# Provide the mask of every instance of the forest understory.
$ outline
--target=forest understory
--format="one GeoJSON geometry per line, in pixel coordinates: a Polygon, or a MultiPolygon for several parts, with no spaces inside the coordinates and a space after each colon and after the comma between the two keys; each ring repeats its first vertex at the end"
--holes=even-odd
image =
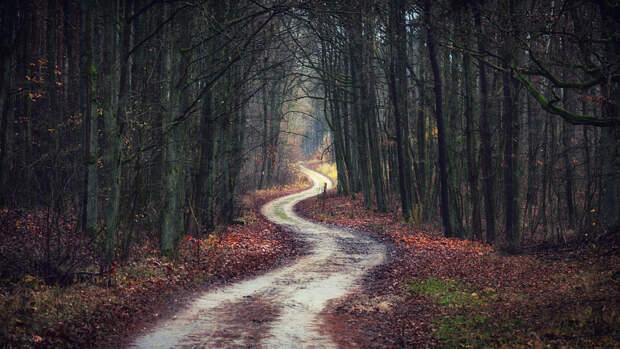
{"type": "Polygon", "coordinates": [[[556,246],[532,245],[518,255],[507,255],[479,242],[444,237],[442,231],[406,223],[393,212],[381,213],[366,209],[362,198],[355,199],[332,191],[326,197],[306,200],[297,206],[298,212],[310,219],[332,225],[370,232],[390,247],[388,262],[374,269],[362,283],[359,291],[331,303],[324,313],[327,330],[341,347],[457,347],[612,348],[620,346],[620,256],[617,241],[590,241],[586,239],[556,246]]]}
{"type": "MultiPolygon", "coordinates": [[[[73,229],[75,217],[62,217],[64,223],[53,234],[52,251],[68,251],[73,248],[79,248],[79,254],[71,255],[89,264],[79,269],[93,272],[76,272],[71,274],[66,286],[59,284],[48,284],[38,276],[28,274],[16,280],[3,279],[0,285],[0,347],[96,347],[109,348],[121,346],[134,335],[162,317],[171,316],[188,300],[200,292],[210,288],[239,281],[282,265],[304,253],[304,246],[290,234],[264,219],[260,212],[262,205],[275,198],[308,188],[309,182],[301,176],[296,183],[253,192],[244,197],[240,216],[233,225],[221,228],[217,234],[210,234],[202,240],[186,236],[180,244],[176,260],[162,257],[158,246],[147,244],[133,246],[129,259],[117,261],[110,272],[101,274],[97,262],[97,251],[88,244],[78,245],[82,242],[73,229]]],[[[0,213],[0,226],[2,236],[9,237],[0,241],[0,250],[3,256],[9,255],[13,259],[8,262],[18,270],[22,263],[41,263],[45,258],[45,242],[41,240],[49,226],[45,212],[20,212],[3,209],[0,213]]]]}
{"type": "MultiPolygon", "coordinates": [[[[577,347],[615,347],[619,346],[620,259],[617,242],[584,240],[567,245],[530,247],[519,255],[506,255],[483,243],[444,237],[438,229],[420,227],[404,221],[394,212],[381,213],[365,209],[363,199],[331,193],[304,201],[297,206],[297,211],[315,221],[372,233],[388,246],[388,262],[376,268],[364,278],[359,290],[342,299],[330,303],[323,313],[324,329],[340,347],[577,347]]],[[[306,188],[309,184],[300,178],[295,185],[259,191],[244,197],[241,217],[231,226],[202,240],[186,237],[180,245],[178,259],[169,260],[161,256],[157,247],[147,245],[135,246],[129,259],[117,263],[109,274],[99,274],[92,264],[93,272],[73,275],[84,279],[67,286],[50,286],[37,276],[27,275],[13,282],[3,282],[0,295],[2,303],[2,342],[8,346],[47,347],[111,347],[120,345],[161,318],[170,317],[199,291],[247,278],[278,266],[304,253],[304,247],[293,236],[265,220],[259,213],[260,206],[272,199],[306,188]]],[[[2,228],[17,227],[12,239],[4,239],[1,247],[3,252],[13,249],[15,260],[30,261],[42,256],[45,244],[25,243],[40,240],[45,227],[45,213],[24,213],[2,210],[2,228]]],[[[333,166],[316,163],[312,167],[334,177],[333,166]]],[[[76,243],[79,239],[66,234],[53,243],[76,243]]],[[[82,257],[95,261],[94,250],[84,250],[82,257]]],[[[69,233],[72,225],[70,218],[63,227],[69,233]]]]}

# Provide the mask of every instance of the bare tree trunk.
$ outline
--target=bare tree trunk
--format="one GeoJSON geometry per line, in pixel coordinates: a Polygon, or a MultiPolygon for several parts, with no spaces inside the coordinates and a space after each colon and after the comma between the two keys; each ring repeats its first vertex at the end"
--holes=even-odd
{"type": "Polygon", "coordinates": [[[527,141],[528,145],[527,178],[527,187],[523,220],[527,222],[529,230],[533,233],[536,224],[534,219],[535,215],[535,209],[538,205],[535,182],[538,175],[537,167],[538,151],[537,144],[539,140],[538,132],[541,127],[537,113],[535,113],[532,98],[528,95],[526,99],[528,135],[527,141]]]}
{"type": "MultiPolygon", "coordinates": [[[[11,68],[17,48],[16,43],[18,33],[16,26],[16,14],[18,6],[14,1],[8,1],[0,6],[0,21],[2,37],[0,37],[0,205],[5,205],[8,198],[9,158],[9,146],[11,125],[13,122],[10,109],[13,107],[10,102],[9,88],[11,84],[11,68]]],[[[26,181],[26,185],[30,184],[26,181]]]]}
{"type": "MultiPolygon", "coordinates": [[[[469,188],[471,197],[472,211],[472,221],[471,226],[472,234],[472,238],[478,240],[482,240],[482,228],[480,206],[480,200],[478,178],[479,173],[478,162],[476,158],[476,144],[474,132],[473,97],[473,80],[471,74],[471,60],[469,54],[465,53],[463,56],[463,67],[465,95],[465,108],[464,112],[466,121],[466,144],[468,171],[469,188]]],[[[465,25],[469,28],[469,20],[465,25]]],[[[469,42],[469,31],[467,41],[469,42]]]]}
{"type": "Polygon", "coordinates": [[[80,45],[83,53],[81,60],[81,82],[80,80],[82,111],[84,118],[84,134],[85,156],[84,163],[85,167],[84,180],[83,209],[83,231],[93,238],[97,232],[98,218],[98,192],[99,188],[97,172],[98,158],[98,136],[97,113],[98,103],[97,84],[96,45],[94,37],[94,15],[97,11],[96,2],[91,0],[81,3],[82,9],[81,23],[82,29],[80,45]]]}
{"type": "MultiPolygon", "coordinates": [[[[347,63],[348,72],[351,77],[351,89],[348,94],[351,98],[348,98],[349,114],[348,120],[351,126],[350,131],[350,138],[349,142],[350,146],[351,166],[349,174],[351,183],[351,189],[353,193],[359,192],[362,188],[360,169],[360,161],[357,132],[359,126],[358,122],[359,104],[359,93],[357,83],[357,75],[356,62],[354,57],[355,53],[355,44],[353,38],[353,34],[349,34],[349,51],[347,63]]],[[[350,32],[352,29],[348,28],[350,32]]]]}
{"type": "Polygon", "coordinates": [[[361,95],[362,99],[362,112],[366,117],[366,127],[367,131],[366,136],[368,140],[368,148],[370,155],[372,174],[371,174],[375,196],[376,211],[383,212],[387,211],[387,205],[385,197],[384,178],[382,167],[382,160],[379,147],[378,120],[376,105],[376,95],[375,90],[376,78],[374,70],[375,27],[374,18],[367,18],[366,22],[365,37],[363,40],[364,60],[362,68],[362,91],[361,95]]]}
{"type": "Polygon", "coordinates": [[[269,140],[269,134],[268,111],[268,101],[266,88],[267,86],[266,80],[264,83],[264,87],[262,91],[263,102],[262,100],[263,108],[263,132],[262,155],[262,165],[260,179],[258,189],[265,189],[265,172],[267,169],[268,162],[269,140]]]}
{"type": "MultiPolygon", "coordinates": [[[[620,125],[602,130],[601,147],[604,161],[603,176],[602,209],[604,224],[614,235],[617,239],[620,233],[620,194],[620,125]]],[[[610,81],[601,86],[603,94],[609,102],[605,103],[603,107],[604,111],[603,115],[607,115],[615,119],[620,119],[620,83],[617,81],[610,81]]],[[[607,36],[610,37],[617,34],[619,25],[617,20],[612,13],[603,12],[604,24],[608,31],[607,36]]],[[[620,45],[616,44],[607,45],[606,54],[608,60],[613,61],[620,57],[620,45]]]]}
{"type": "Polygon", "coordinates": [[[429,0],[425,0],[425,10],[427,18],[427,35],[426,35],[429,54],[429,58],[431,63],[434,79],[435,105],[435,110],[437,123],[438,135],[439,178],[441,187],[441,197],[440,208],[445,237],[449,237],[458,236],[459,232],[455,231],[452,219],[453,212],[450,212],[450,203],[448,182],[447,153],[445,128],[442,109],[443,104],[442,89],[442,82],[436,48],[434,33],[434,27],[431,8],[429,0]]]}
{"type": "Polygon", "coordinates": [[[519,248],[519,193],[517,173],[518,173],[518,144],[519,130],[517,113],[515,109],[516,99],[516,91],[513,80],[509,73],[503,73],[503,102],[504,110],[503,112],[505,133],[504,154],[504,189],[505,223],[507,248],[511,252],[516,252],[519,248]]]}
{"type": "MultiPolygon", "coordinates": [[[[508,252],[516,252],[520,247],[519,224],[519,215],[520,209],[518,171],[519,121],[517,107],[518,100],[517,91],[517,83],[512,77],[510,72],[505,72],[502,74],[503,80],[503,123],[505,134],[503,167],[504,169],[504,192],[505,222],[505,232],[508,252]]],[[[503,58],[507,64],[512,65],[516,59],[513,46],[510,38],[504,38],[503,58]]],[[[508,3],[510,15],[514,12],[514,5],[512,0],[508,3]]]]}
{"type": "Polygon", "coordinates": [[[408,221],[412,219],[413,211],[413,204],[411,162],[408,144],[409,140],[409,129],[407,119],[408,112],[407,105],[407,84],[405,66],[407,61],[406,52],[406,34],[404,24],[404,2],[400,0],[395,0],[390,3],[390,39],[392,44],[391,48],[390,63],[390,74],[389,79],[391,100],[392,99],[396,139],[399,182],[399,188],[402,212],[404,219],[408,221]]]}
{"type": "Polygon", "coordinates": [[[164,168],[164,205],[162,217],[161,236],[161,253],[170,257],[176,253],[176,245],[184,227],[185,183],[186,168],[183,160],[185,131],[184,103],[186,98],[185,80],[189,78],[185,75],[185,69],[190,59],[187,29],[189,19],[184,14],[177,14],[171,29],[166,36],[169,47],[164,57],[164,70],[165,74],[164,91],[164,102],[167,107],[164,136],[165,155],[164,168]]]}
{"type": "MultiPolygon", "coordinates": [[[[569,229],[574,229],[575,225],[576,211],[574,197],[574,190],[575,186],[574,181],[574,168],[573,157],[571,157],[572,151],[572,139],[574,139],[575,134],[575,130],[574,126],[570,125],[563,121],[562,128],[563,156],[565,169],[564,170],[564,190],[566,206],[567,211],[566,212],[569,229]]],[[[569,91],[564,91],[564,103],[568,110],[574,110],[566,104],[570,104],[569,99],[574,96],[569,96],[569,91]]]]}
{"type": "Polygon", "coordinates": [[[363,114],[364,110],[362,105],[364,104],[362,92],[362,86],[368,83],[363,81],[364,77],[363,70],[365,52],[363,47],[362,28],[362,13],[354,13],[352,16],[353,23],[352,34],[352,67],[351,71],[353,88],[353,101],[356,129],[356,137],[355,137],[358,159],[360,184],[363,192],[365,205],[368,209],[372,207],[371,192],[372,184],[370,176],[370,172],[368,154],[368,146],[366,137],[367,133],[367,116],[363,114]]]}
{"type": "MultiPolygon", "coordinates": [[[[486,225],[486,239],[488,243],[493,244],[495,240],[496,229],[495,224],[494,181],[492,173],[492,151],[490,127],[490,118],[488,114],[488,86],[485,63],[480,60],[479,69],[480,91],[480,107],[481,159],[482,179],[484,186],[485,217],[486,225]]],[[[475,15],[476,26],[480,34],[480,38],[478,42],[478,47],[481,52],[485,52],[485,36],[481,20],[480,8],[477,8],[475,15]]]]}
{"type": "Polygon", "coordinates": [[[102,109],[104,124],[105,143],[103,153],[105,199],[104,203],[105,215],[104,227],[105,225],[105,263],[110,264],[113,259],[119,225],[120,187],[121,173],[120,163],[121,149],[121,137],[119,121],[119,107],[118,103],[120,78],[119,73],[117,36],[119,32],[118,27],[118,11],[117,2],[113,1],[105,4],[103,8],[104,22],[103,67],[103,102],[102,109]]]}

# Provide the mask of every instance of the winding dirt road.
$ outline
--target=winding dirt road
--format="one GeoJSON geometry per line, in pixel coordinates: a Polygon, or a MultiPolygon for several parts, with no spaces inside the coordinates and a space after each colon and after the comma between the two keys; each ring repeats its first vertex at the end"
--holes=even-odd
{"type": "Polygon", "coordinates": [[[255,278],[204,293],[173,317],[161,322],[154,328],[137,339],[130,347],[137,348],[312,348],[331,348],[336,346],[320,329],[321,323],[319,315],[329,299],[341,297],[356,286],[356,282],[372,267],[382,263],[386,252],[385,246],[367,237],[310,222],[296,215],[293,208],[296,203],[321,193],[325,182],[330,189],[333,185],[327,177],[301,166],[301,170],[315,183],[311,189],[271,201],[262,208],[262,213],[270,220],[292,231],[310,245],[310,253],[288,265],[255,278]]]}

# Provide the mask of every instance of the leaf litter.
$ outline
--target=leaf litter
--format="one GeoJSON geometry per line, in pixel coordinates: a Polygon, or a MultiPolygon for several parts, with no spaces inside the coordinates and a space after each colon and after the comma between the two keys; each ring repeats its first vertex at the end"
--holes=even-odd
{"type": "Polygon", "coordinates": [[[309,199],[299,204],[296,209],[304,216],[320,222],[372,233],[390,246],[388,263],[374,268],[358,291],[332,302],[324,314],[327,324],[326,329],[342,347],[501,347],[620,347],[620,261],[616,244],[604,249],[594,246],[571,251],[544,250],[516,256],[501,255],[490,246],[477,242],[443,237],[438,230],[420,229],[401,220],[397,212],[380,213],[366,210],[362,200],[331,193],[324,199],[309,199]]]}

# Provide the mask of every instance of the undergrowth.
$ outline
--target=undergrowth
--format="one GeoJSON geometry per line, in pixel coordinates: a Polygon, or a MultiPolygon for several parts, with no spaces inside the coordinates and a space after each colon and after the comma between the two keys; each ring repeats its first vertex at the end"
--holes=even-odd
{"type": "Polygon", "coordinates": [[[377,268],[364,285],[363,291],[366,298],[389,298],[397,300],[386,312],[361,311],[357,301],[364,298],[352,295],[341,300],[334,306],[339,321],[346,321],[347,331],[360,348],[371,341],[376,347],[409,347],[476,348],[494,347],[541,348],[620,348],[620,259],[617,246],[611,246],[605,249],[594,245],[574,251],[550,251],[514,256],[507,256],[496,253],[493,247],[476,242],[443,237],[440,231],[401,221],[397,212],[383,213],[365,209],[363,199],[340,195],[331,195],[322,203],[307,199],[298,206],[301,213],[316,220],[376,234],[378,238],[393,244],[396,252],[390,254],[390,262],[377,268]]]}
{"type": "Polygon", "coordinates": [[[479,290],[466,286],[459,279],[437,279],[433,277],[412,281],[408,287],[408,292],[413,296],[430,296],[431,300],[444,307],[444,314],[433,319],[432,324],[436,331],[436,336],[441,347],[489,347],[495,342],[494,336],[502,333],[503,329],[495,327],[485,311],[498,298],[494,289],[479,290]]]}
{"type": "MultiPolygon", "coordinates": [[[[160,308],[174,299],[184,290],[188,291],[252,274],[272,266],[281,259],[299,253],[301,245],[262,217],[259,210],[262,205],[276,197],[304,189],[309,186],[308,180],[299,177],[297,181],[290,185],[258,191],[242,199],[242,216],[237,219],[238,224],[222,228],[215,234],[203,235],[181,239],[176,260],[169,260],[160,256],[159,249],[149,241],[133,246],[128,260],[114,264],[109,273],[100,274],[94,258],[83,259],[90,264],[81,265],[71,283],[65,284],[48,282],[27,269],[9,268],[3,263],[0,281],[0,343],[8,347],[71,347],[116,346],[129,332],[142,329],[134,327],[138,323],[159,317],[160,308]]],[[[20,225],[20,234],[35,241],[42,233],[36,224],[20,225]]],[[[0,252],[10,250],[1,246],[13,240],[4,239],[0,244],[0,252]]],[[[0,257],[7,258],[15,255],[2,253],[0,257]]],[[[17,252],[29,253],[25,250],[17,252]]]]}

